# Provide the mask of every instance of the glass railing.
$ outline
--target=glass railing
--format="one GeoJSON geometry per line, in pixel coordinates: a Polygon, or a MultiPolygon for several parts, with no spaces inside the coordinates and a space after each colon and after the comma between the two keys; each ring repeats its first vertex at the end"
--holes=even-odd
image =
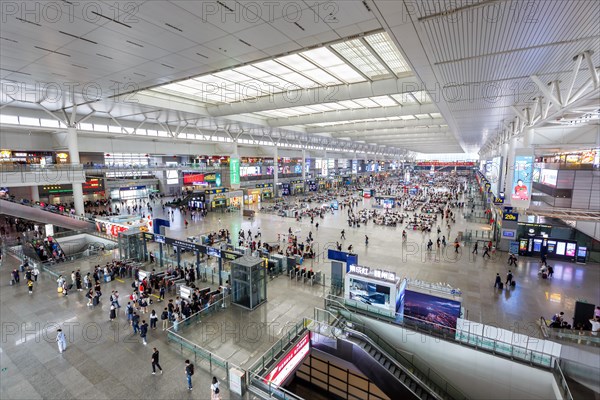
{"type": "Polygon", "coordinates": [[[559,361],[554,363],[553,371],[552,371],[559,389],[561,393],[563,400],[573,400],[573,397],[561,368],[559,361]]]}
{"type": "MultiPolygon", "coordinates": [[[[304,400],[303,398],[284,389],[279,386],[274,384],[263,377],[249,371],[248,374],[248,380],[251,386],[255,387],[259,391],[258,395],[263,398],[274,398],[280,400],[304,400]]],[[[251,392],[253,388],[249,388],[251,392]]]]}
{"type": "MultiPolygon", "coordinates": [[[[96,224],[95,223],[95,220],[90,218],[56,210],[52,210],[47,208],[40,207],[39,203],[33,203],[26,199],[22,199],[18,200],[12,198],[4,197],[0,199],[24,206],[43,211],[71,218],[77,220],[96,224]]],[[[49,205],[47,206],[53,206],[49,205]]]]}
{"type": "Polygon", "coordinates": [[[522,346],[487,337],[459,329],[453,328],[417,318],[406,316],[390,316],[390,312],[353,300],[346,299],[329,294],[325,299],[325,308],[335,307],[348,321],[362,323],[356,320],[355,311],[359,311],[365,315],[418,332],[437,337],[488,352],[532,365],[551,369],[556,359],[555,355],[534,349],[528,347],[530,342],[535,345],[539,341],[527,341],[527,346],[522,346]]]}
{"type": "Polygon", "coordinates": [[[592,335],[591,331],[576,330],[560,328],[551,328],[544,317],[540,317],[540,326],[543,337],[547,339],[566,341],[576,344],[596,347],[600,347],[600,337],[592,335]]]}

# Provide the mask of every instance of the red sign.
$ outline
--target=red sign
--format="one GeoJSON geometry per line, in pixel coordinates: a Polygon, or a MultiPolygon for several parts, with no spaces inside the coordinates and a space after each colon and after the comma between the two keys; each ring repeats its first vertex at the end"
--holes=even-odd
{"type": "Polygon", "coordinates": [[[101,185],[99,179],[95,178],[94,178],[87,180],[83,185],[83,189],[93,190],[96,189],[101,188],[101,185]]]}
{"type": "Polygon", "coordinates": [[[292,372],[302,361],[309,353],[310,349],[310,331],[283,357],[283,358],[267,376],[264,380],[265,384],[271,382],[277,386],[281,385],[292,372]]]}
{"type": "Polygon", "coordinates": [[[184,175],[183,180],[184,185],[193,185],[199,183],[204,182],[204,174],[192,174],[188,175],[184,175]]]}

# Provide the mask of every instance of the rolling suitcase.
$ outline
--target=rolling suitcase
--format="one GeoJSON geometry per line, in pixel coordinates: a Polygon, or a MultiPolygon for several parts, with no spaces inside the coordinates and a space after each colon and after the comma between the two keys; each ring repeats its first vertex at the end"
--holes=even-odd
{"type": "Polygon", "coordinates": [[[96,296],[95,295],[92,302],[93,304],[93,306],[97,306],[99,302],[99,298],[96,296]]]}
{"type": "Polygon", "coordinates": [[[548,277],[547,273],[543,272],[545,273],[542,273],[542,279],[547,279],[548,277]]]}
{"type": "Polygon", "coordinates": [[[504,285],[501,281],[499,284],[499,289],[502,290],[503,290],[503,287],[504,285]]]}
{"type": "Polygon", "coordinates": [[[511,285],[513,288],[516,287],[516,281],[512,280],[514,281],[511,281],[511,285]]]}

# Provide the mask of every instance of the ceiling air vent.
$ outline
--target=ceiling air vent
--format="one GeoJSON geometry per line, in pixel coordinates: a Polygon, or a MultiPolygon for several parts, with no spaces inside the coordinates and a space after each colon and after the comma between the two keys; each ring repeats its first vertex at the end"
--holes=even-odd
{"type": "Polygon", "coordinates": [[[174,69],[174,67],[163,63],[161,63],[161,65],[171,69],[174,69]]]}
{"type": "Polygon", "coordinates": [[[40,27],[43,25],[39,25],[41,24],[35,22],[29,21],[28,20],[17,17],[16,18],[16,19],[24,23],[26,23],[30,24],[40,27]]]}
{"type": "Polygon", "coordinates": [[[112,60],[113,60],[113,57],[112,57],[98,53],[96,53],[97,56],[112,60]]]}
{"type": "Polygon", "coordinates": [[[16,40],[3,37],[0,37],[0,39],[11,42],[16,43],[18,43],[18,41],[16,40]]]}
{"type": "MultiPolygon", "coordinates": [[[[91,13],[100,17],[108,20],[123,26],[130,28],[132,28],[131,26],[120,21],[116,19],[111,18],[95,11],[91,11],[91,13]]],[[[131,16],[131,13],[128,13],[128,16],[131,16]]]]}
{"type": "Polygon", "coordinates": [[[125,40],[127,41],[125,42],[136,46],[142,48],[145,46],[143,45],[129,40],[125,40]]]}
{"type": "Polygon", "coordinates": [[[196,53],[197,55],[206,59],[210,58],[209,57],[200,53],[196,53]]]}
{"type": "Polygon", "coordinates": [[[369,6],[365,0],[363,0],[362,3],[367,10],[367,11],[371,12],[371,10],[369,6]]]}
{"type": "Polygon", "coordinates": [[[251,47],[253,46],[249,43],[241,39],[238,39],[240,42],[250,47],[251,47]]]}
{"type": "Polygon", "coordinates": [[[0,68],[0,70],[9,72],[11,73],[20,74],[24,75],[31,76],[31,74],[14,70],[4,68],[0,68]]]}
{"type": "Polygon", "coordinates": [[[72,57],[70,55],[60,52],[52,50],[37,46],[34,46],[34,48],[35,48],[46,51],[52,53],[68,57],[72,57]]]}
{"type": "Polygon", "coordinates": [[[303,31],[305,31],[305,28],[303,27],[299,24],[297,23],[299,22],[294,22],[294,26],[295,25],[300,29],[303,31]]]}
{"type": "Polygon", "coordinates": [[[234,12],[234,10],[229,7],[222,2],[221,1],[217,1],[217,5],[218,4],[225,9],[230,12],[234,12]]]}
{"type": "Polygon", "coordinates": [[[88,42],[88,43],[97,44],[99,44],[96,42],[82,37],[62,31],[59,30],[59,34],[60,33],[64,35],[88,42]]]}
{"type": "Polygon", "coordinates": [[[181,29],[180,28],[168,23],[165,23],[166,26],[178,31],[182,33],[183,33],[183,30],[181,29]]]}
{"type": "Polygon", "coordinates": [[[146,77],[146,75],[140,73],[134,72],[133,73],[133,74],[141,77],[146,77]]]}
{"type": "Polygon", "coordinates": [[[82,69],[87,69],[85,70],[89,69],[87,67],[76,64],[70,64],[74,67],[82,69]]]}

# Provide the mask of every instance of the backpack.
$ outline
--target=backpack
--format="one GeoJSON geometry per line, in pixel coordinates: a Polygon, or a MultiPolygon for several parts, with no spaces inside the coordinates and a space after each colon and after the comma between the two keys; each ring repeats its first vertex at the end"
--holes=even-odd
{"type": "Polygon", "coordinates": [[[191,364],[189,366],[189,372],[190,376],[193,376],[194,374],[194,366],[195,365],[191,364]]]}
{"type": "Polygon", "coordinates": [[[163,311],[161,315],[161,320],[167,320],[168,318],[168,313],[167,311],[163,311]]]}

